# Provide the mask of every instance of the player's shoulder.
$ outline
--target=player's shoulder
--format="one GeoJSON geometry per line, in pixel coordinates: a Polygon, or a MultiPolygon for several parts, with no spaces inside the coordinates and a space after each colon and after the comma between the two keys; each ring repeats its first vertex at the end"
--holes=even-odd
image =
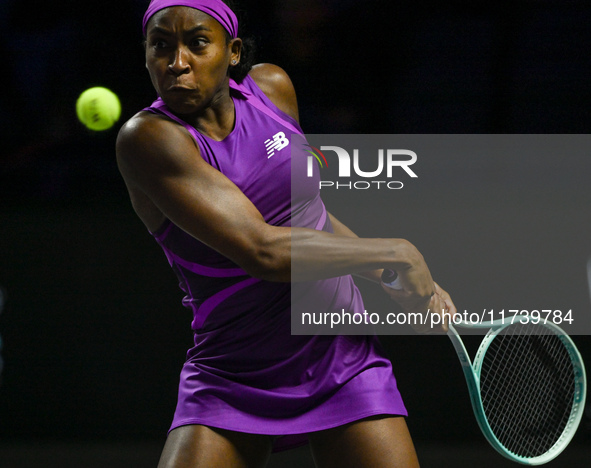
{"type": "Polygon", "coordinates": [[[149,142],[159,138],[165,133],[161,131],[173,129],[177,125],[162,116],[146,111],[140,111],[123,124],[118,134],[117,143],[133,143],[140,144],[143,142],[149,142]]]}
{"type": "Polygon", "coordinates": [[[129,119],[120,129],[117,138],[117,148],[126,148],[131,147],[146,148],[150,148],[156,145],[165,144],[169,142],[173,143],[182,133],[188,135],[185,129],[177,123],[161,115],[145,111],[141,111],[129,119]]]}
{"type": "Polygon", "coordinates": [[[120,167],[125,166],[136,166],[141,165],[146,166],[152,163],[157,166],[172,158],[187,146],[192,150],[197,150],[185,128],[163,116],[149,112],[141,111],[129,119],[120,129],[116,141],[116,157],[120,167]]]}
{"type": "Polygon", "coordinates": [[[249,73],[249,74],[261,89],[265,92],[275,92],[277,89],[282,90],[293,90],[293,85],[286,71],[279,66],[269,63],[261,63],[253,66],[249,73]]]}
{"type": "Polygon", "coordinates": [[[249,74],[258,86],[273,103],[282,110],[293,117],[297,120],[299,119],[296,93],[292,82],[287,72],[279,66],[268,63],[261,63],[252,67],[249,74]]]}

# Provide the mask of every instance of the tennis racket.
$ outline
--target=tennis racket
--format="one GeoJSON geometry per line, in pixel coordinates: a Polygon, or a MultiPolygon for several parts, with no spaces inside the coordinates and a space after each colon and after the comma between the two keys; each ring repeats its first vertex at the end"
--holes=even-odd
{"type": "MultiPolygon", "coordinates": [[[[572,340],[563,330],[549,321],[545,323],[537,317],[517,316],[484,323],[467,323],[463,322],[450,324],[448,334],[460,361],[466,379],[472,406],[479,426],[488,442],[502,455],[511,460],[526,465],[538,465],[546,463],[558,456],[567,446],[575,434],[584,412],[586,392],[586,374],[581,356],[572,340]],[[484,337],[472,363],[457,328],[490,329],[484,337]]],[[[388,271],[381,277],[385,285],[400,289],[395,273],[388,271]]]]}

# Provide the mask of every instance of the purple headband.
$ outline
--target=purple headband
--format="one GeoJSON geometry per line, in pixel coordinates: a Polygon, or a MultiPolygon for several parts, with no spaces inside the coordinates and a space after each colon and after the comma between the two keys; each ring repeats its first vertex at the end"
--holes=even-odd
{"type": "Polygon", "coordinates": [[[144,15],[142,28],[145,36],[146,34],[147,24],[150,18],[157,12],[163,9],[174,6],[184,6],[197,9],[209,15],[218,21],[228,32],[232,38],[236,38],[238,33],[238,20],[234,13],[225,3],[220,0],[152,0],[149,5],[144,15]]]}

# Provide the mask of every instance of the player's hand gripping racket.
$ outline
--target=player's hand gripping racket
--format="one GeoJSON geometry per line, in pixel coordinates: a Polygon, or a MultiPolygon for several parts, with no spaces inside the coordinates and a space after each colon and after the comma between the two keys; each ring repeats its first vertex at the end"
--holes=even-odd
{"type": "MultiPolygon", "coordinates": [[[[501,454],[511,460],[525,465],[538,465],[549,462],[561,453],[573,438],[584,412],[586,391],[586,376],[583,361],[576,347],[568,335],[555,324],[537,317],[517,316],[491,322],[472,324],[454,320],[447,333],[459,357],[467,383],[472,405],[478,424],[489,443],[501,454]],[[482,341],[472,363],[460,336],[454,327],[489,329],[482,341]]],[[[388,270],[382,277],[383,284],[400,289],[400,285],[392,284],[396,275],[388,270]]]]}

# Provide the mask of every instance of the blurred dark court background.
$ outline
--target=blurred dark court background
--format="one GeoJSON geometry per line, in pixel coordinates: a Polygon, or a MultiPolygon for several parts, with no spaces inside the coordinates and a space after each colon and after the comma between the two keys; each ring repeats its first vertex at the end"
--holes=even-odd
{"type": "MultiPolygon", "coordinates": [[[[119,125],[156,98],[144,66],[140,24],[147,0],[105,0],[101,2],[4,0],[0,4],[0,50],[4,59],[0,113],[2,140],[0,167],[0,284],[6,300],[0,318],[4,365],[0,390],[0,467],[155,467],[175,407],[178,373],[192,339],[189,313],[179,304],[182,297],[162,252],[133,213],[115,163],[114,143],[119,125]],[[94,84],[109,87],[121,97],[124,115],[112,130],[92,133],[77,122],[74,109],[77,95],[94,84]]],[[[298,93],[302,126],[307,133],[484,133],[588,133],[590,128],[591,3],[581,0],[416,1],[304,0],[242,0],[247,30],[257,40],[259,61],[276,63],[289,72],[298,93]]],[[[508,160],[465,161],[461,169],[438,162],[439,183],[395,196],[389,213],[395,231],[378,235],[410,238],[424,253],[436,277],[453,294],[457,305],[496,298],[508,304],[521,298],[539,308],[555,297],[554,307],[571,307],[587,315],[591,309],[585,266],[591,254],[590,194],[591,160],[558,155],[556,161],[508,160]]],[[[473,417],[457,357],[446,337],[386,336],[381,338],[390,356],[410,414],[409,423],[424,467],[502,467],[510,465],[484,444],[473,417]]],[[[589,409],[572,444],[550,467],[585,467],[591,463],[591,413],[589,409]]],[[[273,467],[312,466],[305,449],[274,455],[273,467]]],[[[591,362],[591,337],[579,335],[573,337],[587,362],[591,362]]],[[[334,213],[365,236],[363,221],[346,213],[334,213]]],[[[369,299],[376,286],[360,285],[369,299]]]]}

